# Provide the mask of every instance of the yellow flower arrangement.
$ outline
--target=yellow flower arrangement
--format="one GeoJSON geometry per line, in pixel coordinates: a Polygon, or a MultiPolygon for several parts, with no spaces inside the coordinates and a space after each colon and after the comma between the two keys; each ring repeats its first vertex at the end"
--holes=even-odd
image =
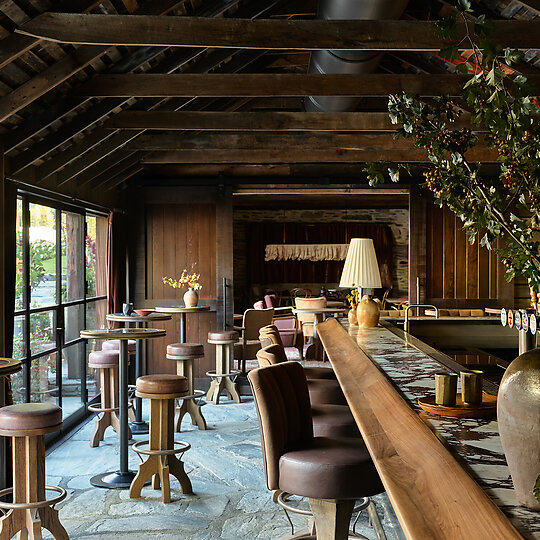
{"type": "Polygon", "coordinates": [[[163,277],[162,282],[174,288],[181,288],[185,286],[195,290],[195,291],[200,290],[202,286],[199,281],[200,279],[200,274],[194,273],[188,273],[187,269],[184,269],[179,279],[178,280],[168,277],[163,277]]]}

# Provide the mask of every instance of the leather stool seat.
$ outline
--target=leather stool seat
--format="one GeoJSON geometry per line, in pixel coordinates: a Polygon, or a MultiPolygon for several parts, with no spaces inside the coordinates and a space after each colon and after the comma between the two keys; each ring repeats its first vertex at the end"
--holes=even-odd
{"type": "Polygon", "coordinates": [[[347,405],[347,402],[339,384],[337,380],[325,379],[308,379],[307,383],[311,405],[330,404],[347,405]]]}
{"type": "MultiPolygon", "coordinates": [[[[62,409],[56,405],[45,403],[23,403],[0,408],[0,431],[5,432],[13,431],[20,432],[28,430],[43,429],[59,426],[62,422],[62,409]]],[[[7,432],[3,435],[9,435],[7,432]]]]}
{"type": "MultiPolygon", "coordinates": [[[[120,340],[116,339],[112,340],[108,340],[103,342],[102,349],[103,351],[108,350],[114,350],[119,351],[120,347],[120,340]]],[[[136,353],[136,340],[128,340],[128,353],[136,353]]]]}
{"type": "Polygon", "coordinates": [[[136,381],[136,391],[145,394],[165,394],[169,395],[174,394],[183,395],[181,394],[187,395],[189,390],[188,381],[186,377],[177,375],[167,374],[155,374],[138,377],[136,381]]]}
{"type": "Polygon", "coordinates": [[[348,406],[331,404],[320,404],[311,407],[313,426],[313,432],[315,437],[360,437],[360,433],[350,410],[348,406]]]}
{"type": "Polygon", "coordinates": [[[360,494],[365,497],[381,493],[384,489],[366,446],[361,438],[337,438],[315,437],[301,449],[284,453],[279,460],[279,489],[296,495],[320,499],[358,499],[360,494]]]}
{"type": "Polygon", "coordinates": [[[336,380],[336,376],[334,371],[332,368],[309,366],[304,366],[304,372],[307,379],[325,379],[336,380]]]}
{"type": "Polygon", "coordinates": [[[100,351],[97,351],[90,353],[88,366],[97,368],[104,367],[111,367],[118,366],[119,362],[119,350],[104,350],[100,351]]]}
{"type": "Polygon", "coordinates": [[[204,348],[202,344],[194,343],[175,343],[167,345],[167,355],[176,356],[192,356],[197,357],[204,356],[204,348]]]}
{"type": "Polygon", "coordinates": [[[239,340],[239,333],[233,330],[233,331],[208,332],[208,341],[229,341],[234,343],[239,340]]]}

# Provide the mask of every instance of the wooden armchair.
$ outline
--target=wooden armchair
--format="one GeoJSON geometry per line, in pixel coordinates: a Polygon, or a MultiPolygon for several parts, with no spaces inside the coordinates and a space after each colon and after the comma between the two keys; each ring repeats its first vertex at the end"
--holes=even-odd
{"type": "Polygon", "coordinates": [[[246,360],[256,359],[256,353],[261,347],[259,339],[259,329],[264,326],[272,324],[275,312],[274,308],[268,309],[254,309],[250,308],[245,311],[242,317],[242,321],[241,326],[234,326],[234,329],[240,333],[240,337],[239,342],[234,344],[234,359],[238,361],[238,365],[242,374],[246,375],[246,360]]]}

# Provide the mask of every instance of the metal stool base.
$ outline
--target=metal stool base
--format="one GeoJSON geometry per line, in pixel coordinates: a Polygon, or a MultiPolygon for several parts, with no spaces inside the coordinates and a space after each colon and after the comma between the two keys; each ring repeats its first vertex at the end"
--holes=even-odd
{"type": "Polygon", "coordinates": [[[130,421],[129,426],[133,435],[141,435],[148,434],[149,432],[149,425],[147,422],[143,421],[139,422],[135,421],[136,422],[131,422],[130,421]]]}
{"type": "MultiPolygon", "coordinates": [[[[130,470],[126,472],[117,471],[113,472],[102,473],[91,478],[90,483],[95,487],[111,489],[128,489],[136,475],[136,472],[130,470]]],[[[144,484],[149,485],[150,480],[144,484]]]]}

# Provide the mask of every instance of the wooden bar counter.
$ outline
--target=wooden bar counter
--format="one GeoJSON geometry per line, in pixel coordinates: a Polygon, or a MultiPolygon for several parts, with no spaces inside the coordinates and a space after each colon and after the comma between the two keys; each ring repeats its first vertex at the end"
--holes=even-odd
{"type": "Polygon", "coordinates": [[[474,420],[438,417],[417,409],[416,399],[434,392],[434,373],[442,368],[440,364],[383,327],[358,330],[332,318],[318,326],[320,337],[363,437],[370,452],[406,537],[410,539],[473,540],[487,539],[540,538],[540,515],[512,503],[508,472],[500,446],[494,449],[483,440],[484,431],[490,434],[491,446],[497,430],[495,419],[474,420]],[[506,499],[497,495],[504,490],[506,499]]]}

